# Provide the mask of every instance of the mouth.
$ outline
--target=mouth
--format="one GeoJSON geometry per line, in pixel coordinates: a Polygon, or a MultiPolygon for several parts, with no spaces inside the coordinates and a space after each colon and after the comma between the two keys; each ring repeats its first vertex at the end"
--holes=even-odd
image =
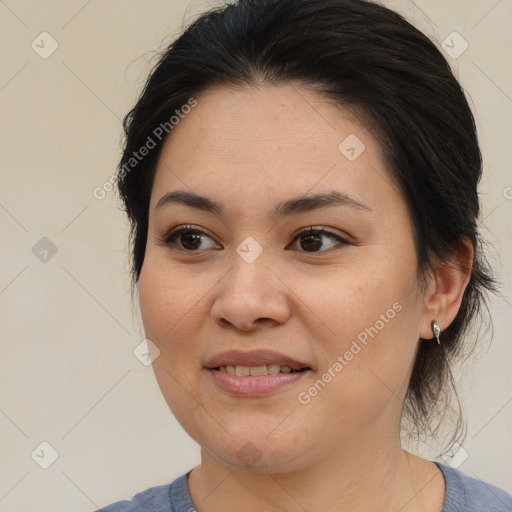
{"type": "Polygon", "coordinates": [[[271,364],[267,365],[254,366],[232,365],[224,365],[213,368],[212,369],[220,372],[243,377],[253,377],[269,375],[284,374],[306,372],[312,368],[306,366],[298,369],[294,369],[287,365],[271,364]]]}
{"type": "Polygon", "coordinates": [[[296,372],[313,369],[311,365],[304,361],[303,362],[296,360],[289,356],[270,350],[257,350],[247,351],[231,350],[220,353],[206,361],[204,367],[209,370],[217,370],[224,373],[241,376],[257,376],[296,372]]]}
{"type": "Polygon", "coordinates": [[[209,373],[212,382],[219,391],[238,397],[260,397],[270,395],[287,388],[306,378],[315,369],[306,362],[300,362],[286,355],[267,350],[255,350],[247,352],[233,350],[221,353],[207,361],[204,367],[209,373]]]}

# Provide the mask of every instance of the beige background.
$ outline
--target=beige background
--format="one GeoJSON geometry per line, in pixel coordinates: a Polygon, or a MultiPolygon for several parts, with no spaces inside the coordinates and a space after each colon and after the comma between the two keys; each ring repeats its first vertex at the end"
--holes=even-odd
{"type": "MultiPolygon", "coordinates": [[[[93,189],[104,184],[114,172],[120,152],[121,118],[133,104],[150,67],[149,58],[195,14],[209,6],[205,1],[173,0],[56,0],[50,1],[0,0],[0,134],[1,148],[0,223],[2,246],[0,253],[0,306],[2,342],[0,401],[0,511],[88,511],[152,486],[169,482],[199,463],[199,449],[176,422],[161,396],[151,369],[142,365],[132,352],[144,337],[138,314],[132,314],[127,267],[127,225],[113,191],[100,201],[93,197],[93,189]],[[58,49],[44,60],[31,46],[45,30],[58,42],[58,49]],[[58,250],[43,263],[31,250],[42,237],[48,237],[58,250]],[[42,463],[51,455],[49,447],[38,447],[45,440],[59,455],[49,469],[42,469],[30,456],[42,463]]],[[[512,211],[511,143],[512,79],[510,68],[512,1],[489,0],[403,0],[384,3],[395,8],[440,43],[455,30],[469,43],[469,48],[456,59],[448,57],[474,104],[485,162],[485,174],[481,188],[487,237],[494,246],[490,258],[504,282],[504,295],[511,297],[512,248],[510,230],[512,211]]],[[[512,491],[512,394],[511,349],[512,311],[510,303],[493,303],[495,340],[464,373],[462,394],[470,430],[463,446],[470,456],[458,469],[512,491]]]]}

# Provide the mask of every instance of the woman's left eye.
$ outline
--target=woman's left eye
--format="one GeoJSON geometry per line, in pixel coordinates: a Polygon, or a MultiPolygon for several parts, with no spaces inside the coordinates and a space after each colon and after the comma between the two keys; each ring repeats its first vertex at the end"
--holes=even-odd
{"type": "Polygon", "coordinates": [[[326,238],[338,243],[332,243],[327,249],[337,246],[349,245],[351,243],[341,236],[333,232],[326,230],[323,228],[317,228],[311,227],[298,233],[294,239],[294,242],[302,240],[300,244],[303,249],[306,248],[313,249],[304,252],[319,252],[319,248],[326,249],[322,241],[322,237],[326,238]]]}
{"type": "MultiPolygon", "coordinates": [[[[350,242],[341,236],[335,233],[322,228],[318,228],[310,227],[298,233],[294,239],[292,245],[300,241],[300,247],[306,252],[324,252],[319,249],[323,250],[338,246],[350,245],[350,242]],[[328,239],[332,242],[326,247],[322,239],[328,239]]],[[[181,226],[173,230],[161,240],[164,245],[174,247],[181,251],[192,252],[197,252],[203,240],[211,239],[211,237],[202,230],[188,226],[181,226]],[[179,243],[175,242],[177,238],[179,243]]],[[[215,248],[213,243],[212,246],[201,249],[210,249],[215,248]]]]}

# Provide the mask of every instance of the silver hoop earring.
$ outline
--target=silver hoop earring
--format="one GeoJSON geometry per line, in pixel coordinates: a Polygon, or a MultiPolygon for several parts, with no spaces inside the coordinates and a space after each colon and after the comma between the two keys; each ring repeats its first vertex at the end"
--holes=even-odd
{"type": "Polygon", "coordinates": [[[440,346],[440,340],[441,328],[439,324],[436,320],[433,320],[431,326],[432,324],[432,328],[434,336],[437,340],[437,342],[440,346]]]}

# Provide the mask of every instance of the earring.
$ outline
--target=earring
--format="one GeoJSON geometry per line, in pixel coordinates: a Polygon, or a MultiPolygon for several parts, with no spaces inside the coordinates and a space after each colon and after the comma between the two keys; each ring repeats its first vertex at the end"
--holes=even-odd
{"type": "Polygon", "coordinates": [[[431,325],[432,325],[433,334],[437,340],[437,343],[440,344],[440,340],[441,328],[439,324],[436,320],[433,320],[431,325]]]}

